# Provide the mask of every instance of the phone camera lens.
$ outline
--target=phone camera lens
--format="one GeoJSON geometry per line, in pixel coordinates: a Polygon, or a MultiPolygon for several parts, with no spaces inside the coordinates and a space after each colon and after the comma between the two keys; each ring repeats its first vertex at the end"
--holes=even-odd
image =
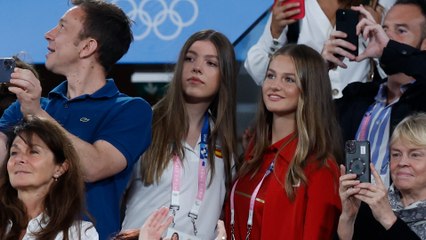
{"type": "Polygon", "coordinates": [[[350,153],[354,154],[352,153],[355,153],[356,150],[355,145],[355,141],[347,141],[346,144],[345,149],[346,147],[346,152],[350,153]]]}
{"type": "Polygon", "coordinates": [[[9,70],[13,68],[13,64],[11,60],[6,60],[5,59],[4,64],[5,69],[9,70]]]}
{"type": "Polygon", "coordinates": [[[5,59],[4,64],[6,67],[10,66],[10,61],[8,60],[6,60],[5,59]]]}

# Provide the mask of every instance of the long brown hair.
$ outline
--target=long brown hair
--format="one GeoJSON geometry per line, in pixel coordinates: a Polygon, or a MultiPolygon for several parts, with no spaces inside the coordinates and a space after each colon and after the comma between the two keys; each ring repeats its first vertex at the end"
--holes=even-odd
{"type": "Polygon", "coordinates": [[[214,157],[214,151],[219,150],[215,143],[220,143],[225,168],[226,186],[228,187],[231,182],[231,167],[232,160],[236,160],[236,124],[235,120],[236,104],[236,87],[237,65],[234,50],[232,45],[226,37],[222,34],[213,30],[203,30],[195,33],[187,40],[182,48],[177,62],[175,66],[174,76],[165,95],[153,108],[153,133],[152,142],[149,148],[142,156],[140,168],[142,179],[145,185],[150,185],[161,178],[163,172],[169,163],[173,154],[177,154],[181,159],[184,159],[184,149],[181,141],[186,137],[189,127],[188,119],[182,87],[182,77],[183,65],[187,52],[194,42],[199,41],[210,41],[216,48],[218,54],[220,75],[220,85],[219,90],[209,107],[214,126],[211,130],[208,141],[208,156],[211,172],[210,180],[213,179],[215,166],[214,157]]]}
{"type": "MultiPolygon", "coordinates": [[[[296,72],[296,82],[300,91],[296,113],[296,129],[298,140],[295,154],[285,175],[284,186],[286,192],[290,199],[294,199],[294,190],[292,186],[301,183],[306,184],[306,177],[304,173],[304,168],[312,155],[319,162],[321,166],[326,164],[326,160],[330,158],[340,162],[343,155],[341,146],[342,142],[340,132],[340,128],[337,122],[331,91],[331,86],[325,62],[318,52],[307,46],[303,45],[293,45],[289,44],[279,50],[272,56],[270,61],[281,55],[289,56],[295,64],[296,72]]],[[[271,145],[271,130],[273,122],[273,116],[272,112],[268,111],[264,103],[262,94],[260,94],[260,98],[255,127],[254,144],[250,151],[246,156],[250,156],[249,160],[244,162],[239,172],[240,176],[255,172],[260,166],[263,160],[263,154],[267,147],[271,145]]]]}
{"type": "MultiPolygon", "coordinates": [[[[49,148],[53,152],[55,164],[61,164],[66,161],[68,165],[68,170],[64,173],[53,183],[44,199],[43,205],[45,210],[44,214],[49,218],[47,225],[38,232],[34,234],[37,239],[47,240],[54,239],[57,234],[62,232],[65,240],[69,239],[68,232],[70,228],[75,222],[82,218],[82,214],[87,212],[84,208],[84,184],[82,174],[79,165],[79,158],[72,144],[63,131],[53,123],[45,119],[29,116],[24,119],[22,123],[16,126],[13,132],[9,134],[7,149],[10,150],[11,144],[16,137],[23,138],[30,146],[34,136],[38,136],[49,148]]],[[[7,157],[3,162],[0,171],[0,239],[7,240],[12,240],[19,239],[21,232],[26,229],[29,220],[24,204],[18,197],[17,189],[13,188],[9,180],[9,175],[7,169],[7,164],[10,152],[8,150],[7,157]],[[13,227],[8,232],[8,228],[10,221],[13,227]]],[[[81,225],[77,225],[78,230],[81,230],[81,225]]]]}

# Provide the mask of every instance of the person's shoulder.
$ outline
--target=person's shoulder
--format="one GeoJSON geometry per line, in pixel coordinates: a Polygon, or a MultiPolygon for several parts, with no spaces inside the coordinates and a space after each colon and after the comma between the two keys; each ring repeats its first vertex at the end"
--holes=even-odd
{"type": "Polygon", "coordinates": [[[151,105],[144,99],[140,97],[135,97],[129,96],[125,94],[120,92],[120,93],[115,100],[117,104],[124,105],[129,105],[135,107],[140,107],[143,109],[147,108],[151,109],[151,105]]]}
{"type": "Polygon", "coordinates": [[[378,82],[365,82],[367,83],[359,82],[355,82],[348,84],[343,90],[343,96],[340,100],[345,100],[354,98],[365,97],[369,97],[373,96],[374,97],[376,95],[379,88],[380,83],[378,82]]]}
{"type": "Polygon", "coordinates": [[[324,165],[318,160],[310,164],[310,169],[306,173],[307,183],[307,187],[308,195],[316,199],[315,201],[324,201],[325,199],[329,199],[326,201],[331,201],[338,209],[340,204],[340,199],[338,194],[339,176],[340,178],[339,170],[337,164],[334,160],[330,159],[326,159],[324,165]]]}
{"type": "Polygon", "coordinates": [[[325,162],[323,163],[322,164],[320,160],[316,159],[315,160],[312,158],[307,165],[305,169],[306,174],[309,175],[308,178],[311,177],[323,176],[326,175],[336,177],[334,176],[339,175],[339,169],[338,165],[335,160],[334,160],[330,158],[325,159],[325,162]]]}

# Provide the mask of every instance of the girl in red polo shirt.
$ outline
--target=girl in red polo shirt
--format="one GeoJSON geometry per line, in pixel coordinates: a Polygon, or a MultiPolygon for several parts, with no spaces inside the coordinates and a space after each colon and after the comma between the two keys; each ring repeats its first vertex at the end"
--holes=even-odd
{"type": "Polygon", "coordinates": [[[339,127],[335,118],[330,83],[325,62],[316,51],[304,45],[287,45],[276,52],[272,57],[262,87],[262,91],[254,134],[245,155],[246,160],[240,168],[237,179],[234,183],[226,209],[227,238],[243,239],[332,239],[341,209],[338,188],[339,171],[336,162],[342,158],[339,127]]]}

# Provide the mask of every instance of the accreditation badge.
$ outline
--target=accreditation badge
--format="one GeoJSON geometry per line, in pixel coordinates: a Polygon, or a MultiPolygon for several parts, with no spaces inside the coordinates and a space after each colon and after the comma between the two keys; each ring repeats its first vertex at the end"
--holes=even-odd
{"type": "Polygon", "coordinates": [[[199,238],[193,235],[190,235],[186,233],[180,231],[174,228],[168,228],[168,230],[165,238],[162,239],[168,239],[173,240],[177,239],[182,240],[200,240],[199,238]]]}

